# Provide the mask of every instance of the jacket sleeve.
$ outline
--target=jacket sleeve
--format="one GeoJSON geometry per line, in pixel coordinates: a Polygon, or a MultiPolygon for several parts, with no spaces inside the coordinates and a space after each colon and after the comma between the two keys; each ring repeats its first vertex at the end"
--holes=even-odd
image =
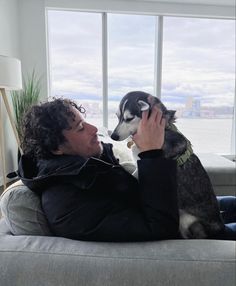
{"type": "Polygon", "coordinates": [[[176,238],[179,226],[179,218],[177,193],[176,170],[176,162],[172,160],[162,157],[158,158],[149,158],[138,160],[139,188],[141,200],[146,221],[147,221],[150,229],[154,236],[163,237],[167,236],[176,238]]]}
{"type": "MultiPolygon", "coordinates": [[[[42,196],[42,204],[50,225],[52,232],[56,235],[80,240],[95,241],[141,241],[165,239],[176,238],[178,235],[178,214],[176,190],[176,170],[175,162],[162,158],[146,158],[138,161],[139,177],[139,183],[134,198],[125,199],[124,193],[120,196],[115,194],[115,190],[110,189],[103,192],[99,190],[89,192],[81,190],[71,184],[50,187],[42,196]]],[[[106,182],[104,182],[104,188],[106,188],[106,182]]]]}

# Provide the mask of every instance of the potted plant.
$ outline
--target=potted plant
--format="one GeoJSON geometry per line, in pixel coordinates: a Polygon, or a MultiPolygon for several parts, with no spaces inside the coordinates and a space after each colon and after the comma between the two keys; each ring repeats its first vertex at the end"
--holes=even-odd
{"type": "Polygon", "coordinates": [[[34,69],[32,73],[32,74],[27,77],[28,78],[23,78],[23,89],[18,91],[13,91],[12,90],[11,95],[15,117],[15,122],[20,142],[22,142],[22,126],[21,128],[22,121],[24,114],[28,111],[31,106],[38,103],[41,89],[41,80],[36,76],[35,71],[34,69]]]}

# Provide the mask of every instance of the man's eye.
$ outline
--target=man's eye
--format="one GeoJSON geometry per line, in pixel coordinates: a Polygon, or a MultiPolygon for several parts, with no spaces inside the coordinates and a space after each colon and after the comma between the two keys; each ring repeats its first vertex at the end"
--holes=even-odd
{"type": "Polygon", "coordinates": [[[126,118],[125,121],[128,122],[132,121],[134,118],[135,117],[129,117],[131,118],[126,118]]]}
{"type": "Polygon", "coordinates": [[[80,131],[84,129],[84,126],[82,121],[78,126],[78,131],[80,131]]]}

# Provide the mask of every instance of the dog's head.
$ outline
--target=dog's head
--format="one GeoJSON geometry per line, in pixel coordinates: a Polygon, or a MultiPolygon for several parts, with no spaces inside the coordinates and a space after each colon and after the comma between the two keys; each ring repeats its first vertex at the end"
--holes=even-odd
{"type": "Polygon", "coordinates": [[[151,95],[147,93],[140,91],[133,91],[135,92],[130,92],[125,95],[122,99],[119,105],[119,109],[117,113],[118,120],[119,120],[118,124],[111,135],[112,140],[121,141],[136,133],[138,126],[139,122],[141,119],[143,111],[147,110],[151,111],[152,107],[156,104],[162,111],[163,115],[166,119],[166,126],[175,121],[175,111],[171,110],[167,110],[167,109],[164,105],[158,98],[151,95]]]}

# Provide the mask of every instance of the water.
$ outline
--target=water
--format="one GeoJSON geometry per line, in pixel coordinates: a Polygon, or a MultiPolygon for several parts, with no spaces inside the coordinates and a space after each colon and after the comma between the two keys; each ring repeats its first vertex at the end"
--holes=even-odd
{"type": "MultiPolygon", "coordinates": [[[[194,152],[199,153],[208,153],[227,154],[231,154],[231,143],[232,123],[232,119],[199,119],[179,118],[176,124],[177,128],[191,141],[194,152]]],[[[109,129],[113,129],[117,125],[118,121],[117,118],[109,118],[109,129]]],[[[92,124],[98,126],[98,122],[101,122],[101,118],[90,118],[90,120],[88,116],[87,120],[92,124]]]]}
{"type": "Polygon", "coordinates": [[[194,152],[201,153],[210,153],[231,154],[231,145],[232,123],[232,119],[199,119],[179,118],[176,125],[178,128],[192,143],[194,152]]]}
{"type": "MultiPolygon", "coordinates": [[[[177,118],[176,125],[181,132],[191,141],[194,152],[199,153],[210,153],[227,154],[231,154],[231,150],[235,150],[235,146],[231,149],[232,133],[232,124],[233,120],[229,118],[177,118]]],[[[87,111],[87,115],[86,120],[92,124],[98,126],[98,127],[102,126],[102,102],[96,102],[87,100],[85,101],[80,101],[87,111]]],[[[109,101],[108,104],[108,127],[110,130],[114,129],[118,122],[118,120],[115,114],[118,108],[119,102],[109,101]]]]}

